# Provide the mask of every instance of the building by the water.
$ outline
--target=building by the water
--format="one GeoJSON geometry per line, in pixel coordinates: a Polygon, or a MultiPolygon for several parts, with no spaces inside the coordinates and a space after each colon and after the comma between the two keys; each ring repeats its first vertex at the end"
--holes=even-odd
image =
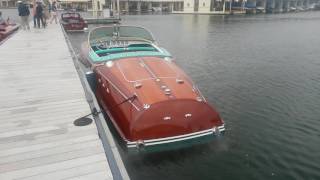
{"type": "MultiPolygon", "coordinates": [[[[283,12],[300,11],[304,11],[308,10],[313,9],[315,4],[319,4],[320,0],[120,0],[120,10],[123,12],[133,12],[162,11],[166,11],[176,13],[184,13],[207,14],[231,14],[252,13],[283,12]]],[[[113,4],[113,9],[117,9],[115,1],[113,2],[107,2],[106,5],[113,4]]]]}
{"type": "Polygon", "coordinates": [[[12,7],[16,7],[17,1],[15,0],[0,0],[0,9],[2,7],[3,8],[12,7]]]}
{"type": "MultiPolygon", "coordinates": [[[[81,11],[85,11],[94,9],[100,11],[98,10],[102,11],[106,6],[106,1],[104,0],[41,0],[46,4],[54,2],[52,1],[57,1],[59,6],[59,8],[66,9],[73,9],[81,11]]],[[[0,8],[16,8],[18,4],[18,0],[0,0],[0,8]]],[[[27,0],[25,1],[32,5],[32,1],[34,0],[27,0]]]]}
{"type": "MultiPolygon", "coordinates": [[[[320,3],[320,0],[120,0],[119,4],[121,13],[132,12],[139,12],[162,11],[176,13],[184,13],[207,14],[232,14],[253,13],[280,12],[303,11],[313,9],[315,5],[320,3]]],[[[118,10],[116,0],[57,0],[63,9],[69,8],[86,11],[88,10],[101,11],[106,8],[118,10]]],[[[0,7],[15,7],[18,0],[0,0],[0,7]]]]}

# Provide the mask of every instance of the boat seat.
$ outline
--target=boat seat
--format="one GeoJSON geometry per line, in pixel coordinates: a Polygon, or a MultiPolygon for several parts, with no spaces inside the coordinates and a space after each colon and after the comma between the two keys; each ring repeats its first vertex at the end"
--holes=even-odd
{"type": "Polygon", "coordinates": [[[96,46],[92,46],[92,48],[95,52],[99,50],[100,49],[96,46]]]}

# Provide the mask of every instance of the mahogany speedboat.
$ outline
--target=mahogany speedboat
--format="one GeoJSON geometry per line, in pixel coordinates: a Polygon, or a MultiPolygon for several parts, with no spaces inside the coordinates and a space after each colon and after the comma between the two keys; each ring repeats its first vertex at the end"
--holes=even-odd
{"type": "Polygon", "coordinates": [[[90,67],[92,71],[86,73],[87,78],[92,89],[95,94],[100,105],[110,118],[113,124],[129,150],[154,149],[160,147],[171,148],[188,146],[194,143],[206,142],[210,139],[220,134],[225,131],[224,123],[215,109],[208,103],[194,83],[191,80],[174,62],[173,57],[164,49],[157,46],[152,34],[145,29],[140,27],[126,26],[106,26],[93,29],[89,34],[88,41],[82,44],[82,50],[80,55],[80,59],[85,65],[90,67]]]}
{"type": "Polygon", "coordinates": [[[66,31],[70,32],[75,31],[83,31],[87,30],[88,26],[86,21],[81,17],[79,13],[72,12],[69,12],[61,14],[61,23],[66,31]]]}
{"type": "Polygon", "coordinates": [[[12,23],[11,23],[7,21],[8,22],[1,23],[0,26],[0,43],[6,38],[17,30],[18,30],[19,26],[18,24],[12,23]]]}

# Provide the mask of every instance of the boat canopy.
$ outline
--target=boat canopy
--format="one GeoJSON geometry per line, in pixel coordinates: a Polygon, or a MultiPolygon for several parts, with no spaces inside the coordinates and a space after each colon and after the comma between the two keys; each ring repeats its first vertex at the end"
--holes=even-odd
{"type": "Polygon", "coordinates": [[[127,40],[146,41],[151,43],[155,41],[152,34],[147,30],[141,27],[131,26],[120,26],[116,25],[114,26],[109,26],[99,27],[95,29],[92,30],[89,35],[89,43],[95,43],[103,41],[108,41],[127,40]]]}

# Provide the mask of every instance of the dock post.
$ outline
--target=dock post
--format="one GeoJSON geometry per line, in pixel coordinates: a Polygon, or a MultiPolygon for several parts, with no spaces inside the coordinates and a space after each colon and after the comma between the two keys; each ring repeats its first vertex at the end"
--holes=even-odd
{"type": "Polygon", "coordinates": [[[223,3],[223,13],[225,13],[225,11],[226,1],[224,0],[223,3]]]}
{"type": "Polygon", "coordinates": [[[140,12],[141,12],[141,1],[138,1],[137,4],[137,11],[140,12]]]}
{"type": "Polygon", "coordinates": [[[297,0],[297,7],[302,7],[303,3],[302,0],[297,0]]]}
{"type": "Polygon", "coordinates": [[[126,1],[125,4],[125,11],[128,12],[129,12],[129,1],[126,1]]]}
{"type": "Polygon", "coordinates": [[[277,0],[275,3],[275,7],[274,12],[277,13],[278,13],[282,12],[282,8],[283,4],[282,5],[282,0],[277,0]]]}
{"type": "Polygon", "coordinates": [[[111,4],[111,9],[113,13],[114,13],[116,9],[116,5],[115,1],[112,1],[111,4]]]}
{"type": "Polygon", "coordinates": [[[148,10],[152,10],[152,2],[147,2],[147,4],[148,10]]]}
{"type": "Polygon", "coordinates": [[[304,3],[304,7],[307,8],[309,7],[309,0],[305,0],[304,3]]]}
{"type": "Polygon", "coordinates": [[[169,2],[169,12],[173,12],[174,2],[169,2]]]}
{"type": "Polygon", "coordinates": [[[292,7],[297,8],[298,0],[294,0],[296,1],[293,1],[293,3],[292,7]]]}
{"type": "Polygon", "coordinates": [[[267,0],[266,3],[266,11],[267,13],[271,13],[275,12],[275,0],[267,0]]]}
{"type": "Polygon", "coordinates": [[[120,0],[117,0],[117,11],[118,15],[117,13],[119,20],[120,18],[120,12],[121,14],[120,9],[120,0]]]}
{"type": "Polygon", "coordinates": [[[289,12],[289,8],[290,8],[291,1],[287,0],[285,6],[286,6],[285,10],[286,8],[286,12],[289,12]]]}
{"type": "Polygon", "coordinates": [[[184,6],[182,2],[180,2],[179,5],[179,9],[180,11],[184,11],[184,6]]]}
{"type": "Polygon", "coordinates": [[[279,12],[283,12],[283,0],[278,0],[280,1],[279,4],[280,2],[279,7],[279,12]]]}
{"type": "Polygon", "coordinates": [[[253,10],[253,14],[256,14],[257,13],[256,9],[257,5],[257,0],[252,0],[253,6],[254,7],[256,8],[253,10]]]}
{"type": "Polygon", "coordinates": [[[275,1],[277,0],[272,0],[271,9],[272,13],[274,13],[275,9],[275,1]]]}
{"type": "Polygon", "coordinates": [[[282,3],[282,9],[283,11],[281,12],[286,12],[287,11],[287,7],[288,1],[287,0],[283,0],[282,3]]]}

